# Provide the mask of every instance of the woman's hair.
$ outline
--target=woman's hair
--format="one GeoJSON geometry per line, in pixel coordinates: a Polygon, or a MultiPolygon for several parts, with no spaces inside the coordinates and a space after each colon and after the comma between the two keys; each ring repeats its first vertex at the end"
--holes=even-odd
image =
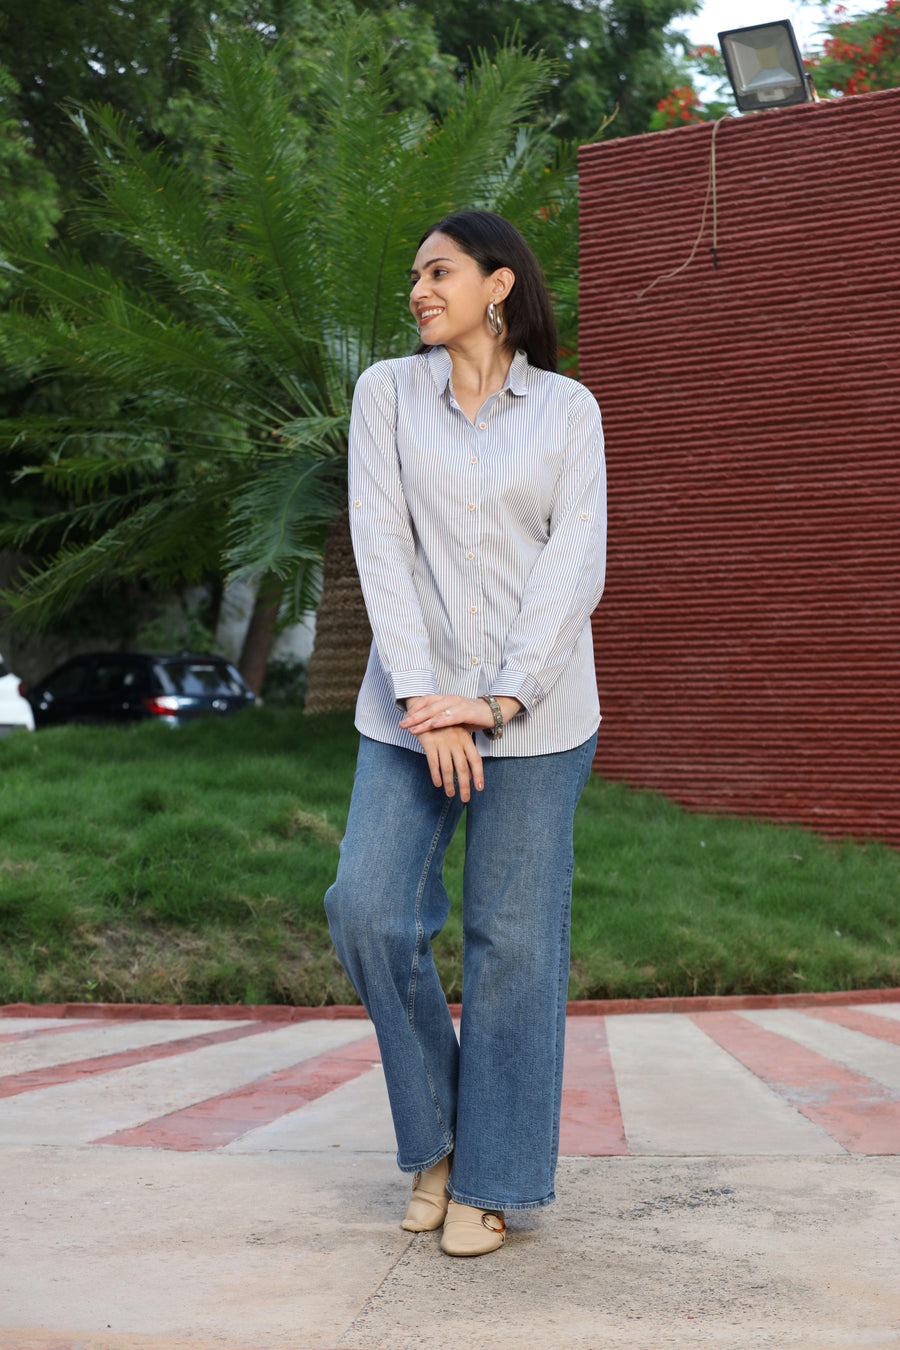
{"type": "MultiPolygon", "coordinates": [[[[515,275],[514,285],[502,304],[504,327],[503,341],[511,348],[524,350],[531,366],[556,372],[558,359],[556,325],[545,280],[539,264],[532,251],[518,230],[501,216],[489,211],[469,210],[451,214],[430,227],[422,236],[419,247],[432,235],[439,232],[448,236],[465,252],[473,258],[485,277],[503,266],[511,269],[515,275]]],[[[428,344],[421,344],[419,351],[428,351],[428,344]]]]}

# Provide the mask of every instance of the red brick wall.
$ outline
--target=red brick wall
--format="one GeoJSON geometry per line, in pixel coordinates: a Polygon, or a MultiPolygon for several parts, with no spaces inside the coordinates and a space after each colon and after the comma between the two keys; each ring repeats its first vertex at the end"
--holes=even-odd
{"type": "Polygon", "coordinates": [[[691,807],[801,822],[825,833],[871,835],[900,844],[900,89],[725,121],[716,135],[719,269],[711,266],[709,223],[692,265],[638,299],[637,292],[687,259],[698,230],[706,186],[712,128],[709,124],[585,147],[580,160],[582,211],[580,370],[605,414],[610,476],[610,548],[607,592],[595,617],[597,668],[604,717],[596,768],[606,776],[658,790],[691,807]]]}

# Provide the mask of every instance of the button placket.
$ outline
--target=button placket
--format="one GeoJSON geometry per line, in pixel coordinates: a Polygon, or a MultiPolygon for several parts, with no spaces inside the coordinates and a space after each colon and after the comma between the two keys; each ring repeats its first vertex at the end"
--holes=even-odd
{"type": "MultiPolygon", "coordinates": [[[[473,428],[473,443],[469,458],[472,486],[469,507],[472,525],[469,536],[471,542],[467,554],[467,560],[474,563],[482,526],[480,511],[484,496],[483,445],[487,423],[483,416],[479,415],[479,421],[473,428]]],[[[480,569],[476,568],[470,573],[466,590],[466,601],[468,613],[468,631],[470,635],[470,662],[475,678],[473,694],[477,688],[477,671],[484,649],[483,614],[483,599],[480,582],[480,569]]]]}

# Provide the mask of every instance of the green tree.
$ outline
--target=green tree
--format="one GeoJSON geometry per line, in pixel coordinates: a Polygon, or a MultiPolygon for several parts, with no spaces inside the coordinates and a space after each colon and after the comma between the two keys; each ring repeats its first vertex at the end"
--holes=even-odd
{"type": "MultiPolygon", "coordinates": [[[[207,133],[202,86],[205,68],[198,60],[211,28],[223,33],[254,30],[263,42],[275,48],[284,74],[305,88],[322,55],[329,49],[335,26],[356,17],[355,0],[272,0],[264,6],[253,0],[106,0],[4,0],[0,21],[5,63],[14,86],[5,93],[22,133],[38,162],[54,177],[61,195],[80,194],[85,147],[62,110],[67,105],[109,104],[129,120],[148,147],[165,139],[171,151],[183,155],[199,151],[207,133]]],[[[419,106],[449,86],[449,63],[437,53],[430,17],[422,10],[388,2],[380,7],[377,23],[380,38],[391,47],[394,58],[394,99],[397,106],[419,106]]]]}
{"type": "MultiPolygon", "coordinates": [[[[7,362],[32,378],[78,383],[71,409],[7,418],[0,435],[20,455],[34,447],[30,472],[65,503],[56,515],[6,533],[7,542],[30,548],[60,531],[61,547],[11,598],[22,621],[46,624],[91,587],[138,575],[161,583],[198,579],[221,562],[231,573],[261,578],[253,645],[243,662],[258,685],[276,613],[287,602],[296,613],[314,603],[326,535],[343,505],[349,407],[356,376],[373,360],[410,351],[415,339],[406,303],[410,260],[423,228],[450,208],[469,204],[497,209],[523,226],[560,291],[562,331],[572,330],[577,236],[573,152],[527,123],[552,78],[548,59],[507,47],[479,59],[436,117],[396,105],[392,75],[396,59],[370,20],[338,27],[317,79],[299,93],[285,84],[282,52],[250,32],[216,38],[202,70],[216,175],[146,145],[142,131],[109,107],[94,107],[75,118],[93,164],[93,191],[79,206],[78,231],[110,241],[108,261],[91,260],[72,248],[48,250],[20,238],[7,246],[6,268],[20,286],[20,298],[1,322],[0,341],[7,362]]],[[[368,645],[362,603],[346,601],[346,530],[332,527],[319,629],[328,638],[329,590],[340,616],[336,658],[368,645]]],[[[323,657],[315,665],[309,696],[314,707],[349,701],[355,674],[340,683],[323,657]]]]}
{"type": "Polygon", "coordinates": [[[33,237],[43,241],[50,238],[61,211],[57,196],[57,185],[52,175],[34,154],[18,114],[19,85],[8,69],[0,64],[0,228],[14,225],[33,237]]]}
{"type": "MultiPolygon", "coordinates": [[[[284,83],[295,91],[293,129],[299,139],[307,134],[302,101],[315,89],[324,55],[330,50],[336,22],[356,16],[355,0],[330,0],[325,6],[305,0],[274,0],[264,8],[253,0],[116,0],[4,0],[0,22],[9,69],[0,69],[0,221],[35,240],[76,237],[80,256],[125,272],[129,263],[142,266],[136,251],[125,249],[113,233],[79,226],[78,200],[91,186],[90,148],[66,109],[102,102],[123,114],[144,149],[165,144],[167,154],[221,185],[230,170],[214,154],[217,107],[215,92],[205,87],[211,64],[198,59],[211,26],[221,35],[253,31],[277,64],[284,83]]],[[[428,14],[399,4],[388,4],[371,20],[391,56],[392,107],[419,107],[453,91],[455,80],[453,59],[439,54],[428,14]]],[[[63,379],[33,381],[8,369],[0,370],[0,417],[13,418],[77,406],[85,420],[109,421],[114,405],[133,407],[112,385],[95,392],[84,383],[63,379]]],[[[29,460],[22,451],[7,460],[7,481],[0,495],[0,524],[44,519],[47,528],[30,545],[44,557],[80,538],[78,528],[62,519],[60,493],[33,475],[18,476],[29,460]]],[[[91,631],[104,640],[133,637],[134,584],[123,582],[99,604],[88,590],[66,620],[73,632],[91,631]]],[[[221,594],[221,574],[213,570],[207,580],[214,593],[221,594]]],[[[7,294],[8,279],[0,274],[0,304],[7,294]]]]}
{"type": "Polygon", "coordinates": [[[542,100],[542,110],[561,138],[592,139],[618,107],[614,128],[617,135],[645,132],[657,102],[671,87],[682,68],[678,34],[669,27],[679,16],[694,14],[699,7],[698,0],[540,0],[432,0],[429,5],[440,49],[455,56],[462,71],[470,68],[477,51],[514,32],[522,44],[539,50],[558,63],[555,77],[542,100]]]}
{"type": "Polygon", "coordinates": [[[900,86],[900,0],[887,0],[880,8],[849,17],[845,5],[836,5],[828,14],[824,26],[826,35],[819,52],[811,54],[805,62],[820,97],[850,95],[900,86]]]}

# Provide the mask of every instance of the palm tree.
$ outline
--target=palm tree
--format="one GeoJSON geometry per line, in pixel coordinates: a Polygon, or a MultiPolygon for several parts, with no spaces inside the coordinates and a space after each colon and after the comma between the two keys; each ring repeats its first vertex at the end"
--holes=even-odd
{"type": "Polygon", "coordinates": [[[298,615],[314,605],[324,580],[307,706],[312,712],[353,703],[369,640],[344,519],[347,426],[354,382],[372,361],[412,350],[414,333],[406,305],[409,263],[423,228],[452,208],[475,206],[498,210],[524,228],[561,299],[561,330],[572,329],[576,234],[573,152],[526,122],[552,73],[544,57],[507,46],[480,60],[438,116],[392,109],[390,56],[379,47],[372,24],[363,19],[336,32],[333,51],[299,108],[263,38],[240,33],[212,40],[204,80],[216,108],[215,173],[205,176],[141,145],[136,130],[107,108],[93,107],[75,115],[93,154],[94,180],[81,206],[81,228],[113,237],[116,262],[103,267],[66,252],[9,241],[4,262],[19,283],[21,299],[2,320],[0,340],[7,362],[69,383],[71,411],[0,423],[5,444],[36,448],[32,468],[64,501],[59,513],[6,534],[5,541],[25,550],[54,537],[60,545],[11,598],[21,621],[44,625],[89,588],[121,576],[190,581],[219,570],[257,580],[257,602],[241,663],[258,689],[279,612],[298,615]]]}

